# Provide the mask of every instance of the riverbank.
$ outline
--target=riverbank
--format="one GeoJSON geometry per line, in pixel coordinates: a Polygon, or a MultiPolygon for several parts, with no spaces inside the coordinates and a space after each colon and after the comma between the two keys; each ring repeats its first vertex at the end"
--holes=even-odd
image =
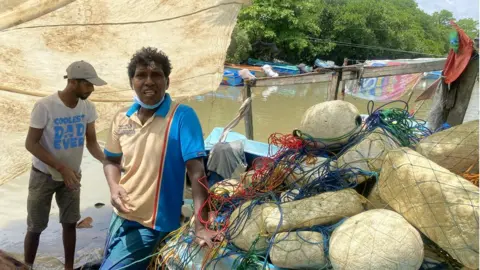
{"type": "MultiPolygon", "coordinates": [[[[102,165],[85,150],[83,159],[82,168],[81,212],[82,218],[90,217],[93,219],[92,228],[77,229],[77,240],[75,260],[75,268],[89,262],[101,258],[112,210],[109,201],[109,190],[103,172],[102,165]],[[104,203],[104,207],[96,208],[95,203],[104,203]]],[[[0,203],[0,247],[5,251],[11,254],[16,258],[23,261],[23,241],[26,230],[26,206],[28,190],[29,171],[0,186],[0,192],[2,199],[0,203]]],[[[58,207],[53,200],[48,228],[42,234],[36,262],[35,269],[63,269],[64,258],[61,231],[61,226],[58,221],[58,207]]]]}

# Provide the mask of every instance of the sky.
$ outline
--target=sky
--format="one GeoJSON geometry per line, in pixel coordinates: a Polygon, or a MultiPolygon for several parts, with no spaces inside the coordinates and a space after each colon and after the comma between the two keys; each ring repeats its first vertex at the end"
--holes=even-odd
{"type": "Polygon", "coordinates": [[[427,13],[431,14],[436,11],[441,11],[439,10],[445,9],[451,11],[456,19],[467,18],[473,18],[479,21],[479,0],[416,0],[419,7],[427,13]]]}

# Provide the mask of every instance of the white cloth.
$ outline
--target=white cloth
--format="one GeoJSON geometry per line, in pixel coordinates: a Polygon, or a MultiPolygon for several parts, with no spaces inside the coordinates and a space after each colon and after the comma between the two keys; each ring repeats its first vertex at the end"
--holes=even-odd
{"type": "MultiPolygon", "coordinates": [[[[59,160],[66,166],[79,173],[85,143],[85,139],[87,124],[91,123],[97,119],[97,115],[95,107],[93,103],[87,100],[79,100],[75,108],[70,108],[65,105],[60,98],[58,92],[54,94],[41,99],[35,104],[31,114],[30,126],[39,129],[43,129],[43,133],[40,144],[58,160],[59,160]]],[[[51,174],[53,179],[57,181],[63,181],[59,172],[44,163],[34,156],[32,161],[35,168],[45,173],[51,174]]]]}

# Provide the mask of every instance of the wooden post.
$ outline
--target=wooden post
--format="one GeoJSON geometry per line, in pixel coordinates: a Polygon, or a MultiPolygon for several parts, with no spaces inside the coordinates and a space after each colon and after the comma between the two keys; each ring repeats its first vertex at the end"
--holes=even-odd
{"type": "Polygon", "coordinates": [[[339,72],[337,71],[335,71],[332,75],[329,87],[327,94],[327,101],[329,101],[336,100],[338,91],[338,86],[341,79],[341,77],[339,81],[339,72]]]}
{"type": "Polygon", "coordinates": [[[327,101],[336,100],[338,99],[338,95],[339,89],[343,84],[341,83],[342,81],[342,74],[343,72],[341,68],[340,69],[336,69],[332,74],[332,78],[330,82],[330,86],[327,95],[327,101]]]}
{"type": "MultiPolygon", "coordinates": [[[[250,140],[254,140],[253,131],[253,120],[252,107],[254,106],[249,106],[244,118],[245,128],[245,133],[246,137],[250,140]]],[[[246,99],[251,97],[251,81],[245,81],[245,84],[242,93],[242,98],[244,102],[246,99]]]]}
{"type": "MultiPolygon", "coordinates": [[[[341,100],[344,100],[345,98],[345,82],[344,80],[340,80],[339,89],[341,93],[341,100]]],[[[344,67],[348,65],[348,58],[344,58],[344,61],[342,67],[344,67]]]]}
{"type": "Polygon", "coordinates": [[[479,61],[478,57],[475,59],[471,60],[463,72],[457,80],[452,83],[449,91],[454,91],[453,100],[453,105],[448,112],[447,123],[452,126],[458,125],[462,124],[466,113],[475,83],[479,73],[479,61]]]}

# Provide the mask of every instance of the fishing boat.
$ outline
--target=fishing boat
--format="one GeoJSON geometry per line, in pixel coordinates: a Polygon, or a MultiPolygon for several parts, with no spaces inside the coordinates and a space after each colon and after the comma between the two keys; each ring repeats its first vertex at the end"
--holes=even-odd
{"type": "Polygon", "coordinates": [[[432,71],[430,72],[424,72],[424,78],[426,79],[430,79],[435,80],[441,77],[442,75],[442,71],[432,71]]]}
{"type": "MultiPolygon", "coordinates": [[[[238,71],[237,70],[229,69],[224,69],[223,77],[221,83],[220,82],[221,85],[236,86],[242,86],[244,85],[243,78],[240,76],[238,71]]],[[[256,74],[252,72],[253,76],[254,75],[256,74]]]]}
{"type": "Polygon", "coordinates": [[[279,75],[293,75],[300,74],[300,71],[297,66],[288,64],[273,62],[268,62],[250,58],[249,57],[248,62],[249,65],[258,66],[270,65],[275,72],[279,73],[279,75]]]}
{"type": "Polygon", "coordinates": [[[236,70],[237,72],[243,69],[247,69],[248,70],[257,77],[265,77],[266,75],[262,68],[257,66],[249,65],[233,64],[229,63],[225,63],[224,66],[224,70],[236,70]]]}

